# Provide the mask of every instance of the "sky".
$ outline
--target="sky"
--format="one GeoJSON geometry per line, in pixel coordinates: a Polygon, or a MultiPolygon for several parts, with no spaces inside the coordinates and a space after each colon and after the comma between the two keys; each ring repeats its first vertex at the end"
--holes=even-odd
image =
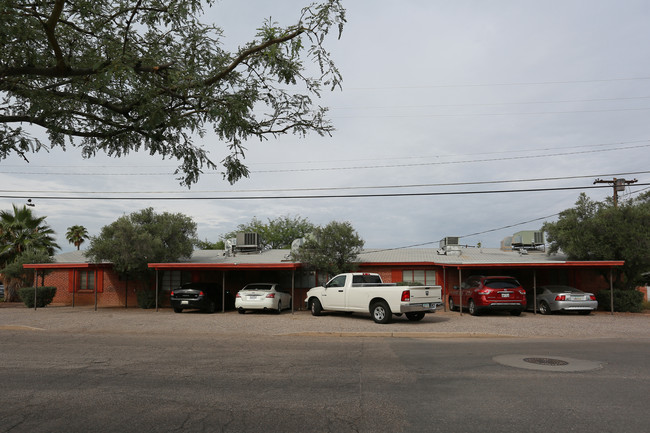
{"type": "MultiPolygon", "coordinates": [[[[339,41],[334,34],[325,43],[343,77],[342,89],[324,93],[318,104],[328,107],[335,130],[331,137],[288,135],[262,142],[253,139],[245,144],[250,177],[231,186],[218,172],[206,172],[189,191],[174,178],[177,162],[134,152],[118,160],[101,155],[84,160],[74,148],[30,155],[28,163],[14,156],[0,162],[0,210],[32,200],[36,216],[47,216],[47,223],[55,230],[62,253],[75,249],[64,239],[68,226],[84,225],[92,236],[121,216],[146,208],[189,215],[197,223],[199,239],[213,241],[255,217],[263,221],[283,216],[299,216],[321,226],[333,221],[349,221],[365,241],[366,248],[435,247],[446,236],[459,236],[461,244],[499,247],[501,240],[521,230],[539,230],[544,221],[555,221],[559,212],[573,206],[582,191],[598,202],[612,195],[612,188],[593,180],[619,178],[639,180],[618,195],[620,199],[636,196],[650,185],[650,55],[650,2],[630,0],[533,0],[453,0],[358,0],[345,2],[348,20],[339,41]],[[55,199],[60,195],[83,197],[80,201],[55,199]],[[181,196],[184,200],[164,200],[160,198],[181,196]],[[141,198],[137,200],[119,200],[125,196],[141,198]],[[320,198],[286,198],[298,195],[320,198]],[[241,199],[250,196],[274,198],[241,199]]],[[[294,24],[307,1],[222,0],[206,10],[203,19],[224,28],[224,46],[234,48],[251,40],[260,24],[270,17],[282,25],[294,24]]],[[[227,155],[226,144],[210,133],[200,141],[215,162],[227,155]]]]}

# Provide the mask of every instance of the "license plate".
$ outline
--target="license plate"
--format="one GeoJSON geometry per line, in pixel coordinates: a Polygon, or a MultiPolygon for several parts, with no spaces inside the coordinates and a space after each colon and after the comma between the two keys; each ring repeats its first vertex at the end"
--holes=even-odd
{"type": "Polygon", "coordinates": [[[248,296],[248,300],[254,300],[258,299],[258,296],[248,296]]]}
{"type": "Polygon", "coordinates": [[[181,305],[185,305],[189,304],[189,301],[181,301],[181,305]]]}
{"type": "Polygon", "coordinates": [[[504,298],[509,298],[510,296],[510,294],[508,293],[503,293],[500,295],[504,298]]]}
{"type": "Polygon", "coordinates": [[[426,308],[430,308],[430,304],[426,303],[421,305],[423,306],[421,307],[426,308]]]}

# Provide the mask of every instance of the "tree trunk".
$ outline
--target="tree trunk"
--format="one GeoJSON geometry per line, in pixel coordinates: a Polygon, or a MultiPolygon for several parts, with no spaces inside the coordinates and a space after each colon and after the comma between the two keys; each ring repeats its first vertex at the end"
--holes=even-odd
{"type": "Polygon", "coordinates": [[[5,302],[22,302],[17,291],[24,286],[23,281],[18,278],[9,278],[5,280],[5,302]]]}

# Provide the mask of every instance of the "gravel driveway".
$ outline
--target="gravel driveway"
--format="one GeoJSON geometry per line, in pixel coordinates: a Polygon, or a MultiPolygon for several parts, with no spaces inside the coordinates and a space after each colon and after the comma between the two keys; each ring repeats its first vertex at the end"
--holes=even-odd
{"type": "Polygon", "coordinates": [[[458,312],[439,312],[427,315],[421,322],[411,322],[402,317],[395,317],[391,324],[383,325],[375,324],[368,314],[327,313],[320,317],[313,317],[308,311],[284,312],[280,315],[252,312],[243,315],[233,312],[210,314],[189,311],[178,314],[167,308],[158,311],[133,308],[101,308],[96,311],[91,307],[68,307],[50,306],[37,310],[5,305],[0,308],[0,331],[19,330],[42,332],[50,331],[68,333],[144,333],[177,335],[196,334],[267,335],[379,336],[434,338],[499,337],[556,337],[579,338],[650,338],[650,314],[614,313],[597,312],[587,316],[565,314],[546,316],[523,313],[520,317],[498,314],[475,317],[465,313],[461,316],[458,312]]]}

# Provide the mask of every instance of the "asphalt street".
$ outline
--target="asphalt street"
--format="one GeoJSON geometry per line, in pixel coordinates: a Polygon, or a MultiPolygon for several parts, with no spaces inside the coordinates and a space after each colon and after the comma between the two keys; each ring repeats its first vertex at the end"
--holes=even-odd
{"type": "MultiPolygon", "coordinates": [[[[118,326],[121,314],[139,314],[113,311],[114,327],[79,329],[59,323],[47,326],[48,315],[39,314],[40,326],[8,323],[7,316],[0,317],[2,379],[0,383],[0,432],[176,432],[459,432],[474,431],[519,432],[524,431],[645,432],[650,422],[648,391],[650,384],[650,339],[637,336],[611,338],[464,336],[435,337],[399,335],[310,334],[290,333],[261,335],[233,332],[206,332],[200,325],[205,321],[220,320],[218,315],[183,315],[179,323],[195,323],[197,330],[184,327],[177,332],[118,326]]],[[[276,320],[276,316],[243,316],[249,320],[276,320]]],[[[331,317],[347,323],[347,317],[331,317]]],[[[16,322],[23,314],[14,312],[16,322]]],[[[68,314],[73,322],[79,315],[68,314]]]]}

